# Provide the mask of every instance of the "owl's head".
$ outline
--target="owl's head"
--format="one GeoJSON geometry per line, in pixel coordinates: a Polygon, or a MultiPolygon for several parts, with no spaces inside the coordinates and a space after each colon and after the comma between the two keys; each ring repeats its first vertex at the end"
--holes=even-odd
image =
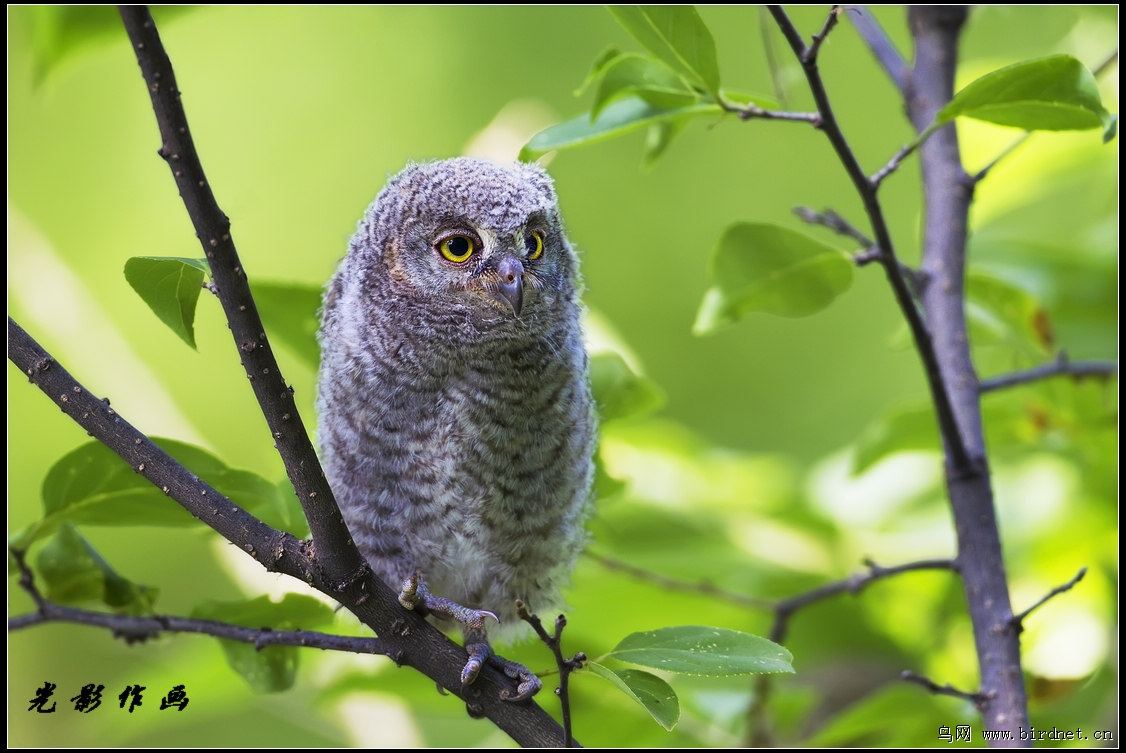
{"type": "Polygon", "coordinates": [[[563,233],[551,179],[539,166],[517,163],[503,166],[476,159],[460,158],[443,161],[410,165],[388,182],[368,211],[352,243],[352,254],[367,258],[366,271],[381,294],[405,301],[426,301],[427,307],[446,307],[446,312],[470,314],[475,321],[490,322],[527,316],[574,301],[576,258],[563,233]]]}

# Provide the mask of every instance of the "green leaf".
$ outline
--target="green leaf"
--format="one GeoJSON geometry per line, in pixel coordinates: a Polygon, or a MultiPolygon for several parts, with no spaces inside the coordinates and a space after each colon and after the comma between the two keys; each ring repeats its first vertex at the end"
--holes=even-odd
{"type": "Polygon", "coordinates": [[[713,38],[694,7],[690,6],[609,6],[610,12],[623,27],[652,53],[693,82],[718,97],[720,77],[713,38]]]}
{"type": "Polygon", "coordinates": [[[851,285],[853,275],[852,262],[846,254],[800,233],[776,225],[753,223],[737,223],[726,230],[712,253],[710,274],[713,286],[705,295],[694,326],[695,334],[709,333],[752,312],[759,312],[791,317],[807,316],[823,309],[851,285]]]}
{"type": "MultiPolygon", "coordinates": [[[[122,20],[115,7],[95,5],[67,5],[63,6],[29,6],[26,10],[32,45],[34,80],[38,85],[62,62],[83,48],[98,43],[112,43],[122,38],[122,20]]],[[[154,6],[151,13],[163,29],[166,22],[192,8],[188,6],[154,6]]]]}
{"type": "Polygon", "coordinates": [[[699,98],[674,71],[658,60],[637,54],[625,54],[617,57],[607,65],[600,82],[590,114],[592,122],[609,103],[633,95],[656,107],[667,109],[684,107],[695,103],[699,98]]]}
{"type": "Polygon", "coordinates": [[[1104,143],[1114,137],[1117,118],[1104,109],[1093,74],[1079,61],[1068,55],[1057,55],[1023,62],[994,71],[974,81],[959,92],[938,114],[935,122],[924,135],[959,116],[963,116],[1027,130],[1083,130],[1102,127],[1104,143]]]}
{"type": "Polygon", "coordinates": [[[53,538],[42,548],[37,557],[37,569],[42,582],[46,584],[48,598],[59,603],[74,604],[90,601],[100,601],[116,611],[137,615],[151,613],[158,589],[133,583],[119,575],[71,525],[62,524],[53,538]]]}
{"type": "Polygon", "coordinates": [[[605,68],[616,58],[623,53],[616,47],[612,46],[605,49],[595,60],[590,71],[580,87],[573,92],[574,96],[578,97],[582,95],[590,85],[600,78],[605,68]]]}
{"type": "MultiPolygon", "coordinates": [[[[192,618],[220,621],[250,628],[268,628],[272,630],[308,630],[332,623],[332,609],[312,597],[288,593],[281,602],[275,603],[267,596],[245,601],[231,602],[210,601],[198,606],[192,611],[192,618]]],[[[288,690],[293,684],[299,662],[299,647],[271,646],[258,650],[253,644],[221,639],[220,643],[230,666],[243,677],[256,692],[264,693],[288,690]]]]}
{"type": "Polygon", "coordinates": [[[648,169],[652,168],[678,134],[683,130],[687,122],[686,120],[669,120],[655,123],[649,126],[646,138],[642,160],[643,166],[648,169]]]}
{"type": "Polygon", "coordinates": [[[793,673],[792,656],[786,649],[762,637],[722,628],[699,626],[678,626],[645,632],[633,633],[621,641],[606,657],[661,670],[692,675],[725,676],[785,672],[793,673]]]}
{"type": "Polygon", "coordinates": [[[971,270],[967,276],[966,287],[966,309],[971,328],[972,341],[976,345],[998,342],[1006,344],[1021,352],[1038,357],[1054,352],[1056,342],[1049,314],[1029,292],[1001,277],[978,270],[971,270]]]}
{"type": "Polygon", "coordinates": [[[323,291],[321,287],[309,285],[255,282],[252,291],[260,315],[270,338],[284,344],[307,365],[315,370],[319,368],[320,358],[320,349],[317,337],[320,321],[319,313],[322,303],[323,291]]]}
{"type": "Polygon", "coordinates": [[[590,360],[590,374],[592,391],[602,421],[652,413],[664,404],[665,396],[662,390],[652,381],[634,373],[619,354],[608,352],[594,355],[590,360]]]}
{"type": "Polygon", "coordinates": [[[133,257],[127,261],[124,270],[126,278],[131,286],[161,320],[192,348],[196,348],[193,325],[196,306],[204,278],[209,269],[205,260],[167,257],[133,257]]]}
{"type": "Polygon", "coordinates": [[[638,97],[627,97],[606,106],[592,122],[589,114],[583,114],[569,120],[550,126],[533,136],[520,152],[520,159],[524,161],[533,160],[547,152],[595,143],[625,134],[658,122],[686,119],[703,115],[720,116],[724,112],[718,104],[700,102],[689,106],[677,108],[665,108],[657,107],[638,97]]]}
{"type": "Polygon", "coordinates": [[[667,731],[671,731],[677,724],[680,714],[679,700],[673,688],[660,678],[648,672],[628,669],[614,670],[593,662],[587,662],[584,668],[610,682],[638,703],[667,731]]]}
{"type": "MultiPolygon", "coordinates": [[[[102,444],[90,442],[67,454],[49,470],[42,487],[44,518],[13,538],[11,545],[25,549],[35,541],[51,533],[62,523],[117,526],[136,525],[187,527],[202,524],[102,444]]],[[[284,504],[275,485],[251,472],[232,469],[203,449],[173,440],[157,439],[156,443],[179,462],[248,511],[280,510],[284,504]]]]}
{"type": "Polygon", "coordinates": [[[928,404],[903,406],[892,409],[864,429],[855,446],[852,471],[855,476],[862,473],[884,457],[896,452],[914,450],[941,450],[937,421],[932,405],[928,404]]]}

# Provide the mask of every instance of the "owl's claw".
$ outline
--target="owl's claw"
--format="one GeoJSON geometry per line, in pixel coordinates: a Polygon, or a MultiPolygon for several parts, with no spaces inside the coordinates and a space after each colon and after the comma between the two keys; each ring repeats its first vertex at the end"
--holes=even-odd
{"type": "Polygon", "coordinates": [[[460,676],[463,688],[472,683],[476,678],[483,664],[487,663],[518,682],[515,692],[507,689],[501,692],[501,700],[513,702],[523,702],[535,695],[542,687],[542,682],[539,677],[519,663],[505,659],[496,654],[487,642],[471,642],[467,641],[465,648],[470,656],[460,676]]]}
{"type": "Polygon", "coordinates": [[[535,695],[542,687],[542,682],[539,677],[521,664],[503,658],[491,653],[488,662],[503,672],[509,677],[519,682],[515,694],[508,690],[502,691],[501,699],[512,702],[523,702],[535,695]]]}
{"type": "Polygon", "coordinates": [[[447,598],[434,596],[429,590],[419,574],[415,573],[404,579],[397,599],[404,608],[457,621],[462,627],[466,640],[465,647],[469,656],[460,676],[462,687],[466,687],[475,681],[486,662],[518,682],[516,691],[504,690],[500,696],[504,701],[521,702],[533,697],[542,687],[542,683],[538,677],[524,666],[496,655],[487,641],[485,626],[488,618],[499,624],[499,618],[491,611],[467,608],[447,598]]]}
{"type": "Polygon", "coordinates": [[[414,573],[406,578],[402,583],[398,599],[403,607],[410,610],[417,610],[425,614],[432,614],[443,619],[452,619],[459,623],[465,631],[484,632],[487,619],[491,618],[494,622],[499,623],[499,619],[492,611],[467,608],[447,598],[435,596],[431,593],[418,573],[414,573]]]}

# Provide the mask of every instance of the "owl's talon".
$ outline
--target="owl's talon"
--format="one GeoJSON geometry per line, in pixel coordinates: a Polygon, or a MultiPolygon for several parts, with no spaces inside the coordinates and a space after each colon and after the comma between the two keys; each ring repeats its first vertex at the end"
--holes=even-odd
{"type": "Polygon", "coordinates": [[[491,618],[495,622],[499,624],[499,616],[488,610],[469,609],[447,598],[434,596],[417,572],[405,578],[401,585],[398,600],[405,609],[418,611],[425,615],[431,614],[442,619],[452,619],[459,623],[466,632],[484,633],[487,619],[491,618]]]}
{"type": "Polygon", "coordinates": [[[462,671],[461,676],[461,683],[463,688],[473,683],[476,679],[482,667],[492,653],[491,648],[488,643],[467,643],[465,647],[469,655],[467,662],[462,671]]]}
{"type": "Polygon", "coordinates": [[[469,655],[467,662],[461,673],[461,681],[463,689],[475,681],[482,667],[486,663],[501,671],[508,677],[517,681],[516,690],[506,689],[499,694],[502,700],[519,703],[528,700],[542,688],[542,682],[539,677],[519,663],[505,659],[495,654],[488,642],[473,642],[468,638],[465,647],[469,655]]]}
{"type": "Polygon", "coordinates": [[[538,676],[521,664],[503,658],[491,652],[487,660],[490,664],[503,672],[507,676],[518,681],[516,693],[506,690],[501,693],[501,699],[516,703],[528,700],[542,689],[542,682],[538,676]]]}

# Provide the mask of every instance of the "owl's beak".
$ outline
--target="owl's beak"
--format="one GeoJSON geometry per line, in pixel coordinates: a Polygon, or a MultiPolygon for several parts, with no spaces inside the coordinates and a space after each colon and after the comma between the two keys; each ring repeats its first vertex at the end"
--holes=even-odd
{"type": "Polygon", "coordinates": [[[498,285],[494,293],[495,296],[507,302],[511,307],[515,316],[519,317],[522,308],[524,284],[523,280],[524,270],[522,262],[511,254],[506,254],[497,266],[498,285]]]}

